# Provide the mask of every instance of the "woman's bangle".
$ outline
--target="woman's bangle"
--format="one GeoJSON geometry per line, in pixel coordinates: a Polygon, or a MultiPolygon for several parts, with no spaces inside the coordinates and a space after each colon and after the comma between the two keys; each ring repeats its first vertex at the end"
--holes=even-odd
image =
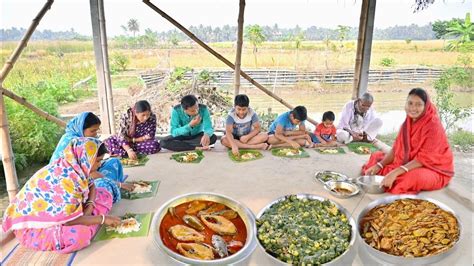
{"type": "Polygon", "coordinates": [[[382,163],[378,162],[375,164],[380,167],[382,170],[384,167],[384,165],[382,163]]]}
{"type": "Polygon", "coordinates": [[[135,143],[136,142],[135,138],[132,138],[132,142],[135,143]]]}
{"type": "Polygon", "coordinates": [[[119,188],[122,188],[122,183],[119,182],[119,188]]]}
{"type": "Polygon", "coordinates": [[[101,217],[102,215],[102,220],[100,224],[103,225],[105,221],[105,215],[102,214],[101,217]]]}
{"type": "Polygon", "coordinates": [[[402,165],[399,167],[407,173],[409,172],[409,169],[403,165],[402,165]]]}
{"type": "Polygon", "coordinates": [[[127,154],[129,151],[134,151],[132,150],[134,149],[130,148],[126,150],[127,154]]]}

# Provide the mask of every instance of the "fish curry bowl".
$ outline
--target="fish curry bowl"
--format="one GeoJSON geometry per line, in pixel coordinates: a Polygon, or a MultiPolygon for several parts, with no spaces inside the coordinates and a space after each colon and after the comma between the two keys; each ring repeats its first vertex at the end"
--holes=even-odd
{"type": "Polygon", "coordinates": [[[275,200],[262,209],[257,216],[257,242],[268,256],[269,264],[276,265],[352,265],[356,252],[354,246],[356,235],[356,227],[355,222],[348,211],[338,204],[325,198],[309,194],[298,194],[281,197],[275,200]]]}
{"type": "Polygon", "coordinates": [[[374,258],[385,263],[400,265],[423,265],[436,263],[450,255],[459,244],[462,228],[459,218],[451,208],[439,201],[414,195],[400,195],[382,198],[371,202],[359,215],[357,220],[358,228],[358,237],[364,250],[374,258]]]}
{"type": "Polygon", "coordinates": [[[247,207],[232,199],[222,195],[211,193],[191,193],[176,197],[168,201],[155,213],[152,223],[152,229],[154,242],[167,256],[180,263],[194,265],[215,265],[232,264],[246,260],[256,247],[255,233],[256,229],[254,215],[247,207]]]}

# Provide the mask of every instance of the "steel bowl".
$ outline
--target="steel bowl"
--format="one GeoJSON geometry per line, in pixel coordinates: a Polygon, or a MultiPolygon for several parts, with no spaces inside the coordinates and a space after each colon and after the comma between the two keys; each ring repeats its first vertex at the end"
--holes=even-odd
{"type": "MultiPolygon", "coordinates": [[[[337,203],[326,198],[311,194],[296,194],[297,198],[300,199],[306,198],[309,199],[322,201],[327,200],[334,204],[347,218],[351,227],[351,238],[349,244],[349,246],[345,252],[336,258],[329,262],[324,264],[325,265],[333,266],[336,265],[351,265],[354,259],[356,254],[356,250],[354,246],[356,238],[357,231],[355,221],[351,216],[351,214],[343,207],[337,203]]],[[[263,251],[267,256],[270,261],[271,265],[291,265],[280,260],[268,253],[258,239],[258,232],[256,229],[255,234],[255,238],[258,245],[263,251]]],[[[275,204],[285,200],[292,195],[286,195],[275,200],[271,202],[262,209],[256,216],[257,220],[262,217],[263,214],[275,204]]]]}
{"type": "Polygon", "coordinates": [[[381,186],[381,183],[384,178],[384,176],[376,175],[364,175],[366,176],[361,176],[356,179],[356,183],[366,192],[370,194],[380,194],[385,193],[385,188],[381,186]]]}
{"type": "Polygon", "coordinates": [[[357,232],[358,238],[362,245],[361,249],[368,253],[373,257],[381,261],[385,262],[385,264],[389,263],[397,265],[431,265],[449,256],[458,247],[462,237],[462,225],[459,216],[448,206],[436,200],[416,195],[398,195],[394,196],[389,196],[373,201],[366,206],[359,215],[357,219],[357,232]],[[403,198],[420,199],[432,202],[440,208],[453,214],[457,218],[460,233],[458,241],[449,249],[442,253],[430,256],[424,257],[409,258],[405,257],[392,255],[375,249],[365,242],[361,235],[361,232],[359,227],[361,220],[365,215],[368,212],[375,207],[382,204],[387,204],[399,199],[405,199],[403,198]]]}
{"type": "Polygon", "coordinates": [[[154,242],[164,253],[177,262],[188,265],[223,265],[234,264],[243,261],[251,255],[256,246],[256,241],[255,237],[256,233],[256,226],[254,214],[244,205],[229,197],[213,193],[203,192],[180,195],[163,204],[159,210],[154,215],[151,226],[153,235],[154,242]],[[163,242],[161,237],[159,228],[164,217],[167,213],[169,208],[194,200],[200,200],[211,201],[224,204],[225,205],[238,213],[244,222],[247,230],[247,237],[243,248],[234,254],[221,259],[207,260],[199,260],[186,257],[168,248],[163,242]]]}
{"type": "Polygon", "coordinates": [[[332,181],[345,181],[350,179],[346,176],[346,175],[332,171],[318,171],[320,172],[316,172],[314,176],[315,179],[320,182],[324,185],[327,181],[324,181],[323,176],[326,175],[332,175],[336,177],[336,179],[332,181]]]}
{"type": "Polygon", "coordinates": [[[348,198],[357,195],[360,191],[359,187],[356,185],[352,183],[345,181],[329,181],[325,183],[324,188],[331,194],[336,197],[341,198],[348,198]],[[335,189],[340,188],[349,190],[352,193],[344,194],[340,193],[335,190],[335,189]]]}

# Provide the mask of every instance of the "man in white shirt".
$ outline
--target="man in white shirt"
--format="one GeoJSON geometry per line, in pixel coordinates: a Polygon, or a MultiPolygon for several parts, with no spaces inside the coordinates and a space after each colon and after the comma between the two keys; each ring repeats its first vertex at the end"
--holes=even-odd
{"type": "Polygon", "coordinates": [[[353,141],[366,142],[372,142],[376,137],[378,132],[382,126],[383,123],[381,119],[376,117],[375,109],[371,107],[373,103],[373,96],[369,93],[364,93],[359,99],[350,101],[351,102],[346,103],[342,111],[340,121],[337,128],[336,138],[339,142],[347,144],[353,141]]]}

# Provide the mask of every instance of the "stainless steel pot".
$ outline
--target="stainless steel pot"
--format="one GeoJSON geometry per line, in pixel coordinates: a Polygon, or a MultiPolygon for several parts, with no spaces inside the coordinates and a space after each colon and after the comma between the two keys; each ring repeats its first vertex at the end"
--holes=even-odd
{"type": "MultiPolygon", "coordinates": [[[[316,195],[310,194],[296,194],[297,198],[300,199],[307,198],[307,199],[323,201],[328,200],[336,206],[347,218],[351,227],[351,237],[350,241],[349,246],[345,252],[338,257],[329,262],[323,265],[331,265],[329,266],[338,265],[351,265],[354,259],[356,254],[356,250],[354,246],[355,241],[357,232],[356,225],[354,220],[351,215],[347,210],[337,203],[325,198],[316,195]]],[[[270,260],[272,265],[290,265],[281,261],[268,253],[258,239],[257,235],[258,231],[256,231],[255,238],[259,246],[264,252],[270,260]]],[[[257,220],[269,209],[275,204],[285,200],[291,195],[287,195],[279,198],[271,202],[262,209],[257,215],[257,220]]]]}
{"type": "Polygon", "coordinates": [[[256,230],[255,218],[252,212],[247,207],[233,199],[219,194],[203,192],[180,195],[163,204],[159,210],[154,215],[151,226],[153,235],[154,242],[163,252],[176,261],[183,264],[200,265],[223,265],[234,264],[243,261],[252,253],[256,246],[255,234],[256,230]],[[164,217],[167,213],[169,208],[194,200],[201,200],[217,202],[225,205],[238,213],[246,225],[247,234],[247,238],[243,248],[233,255],[221,259],[209,260],[199,260],[188,258],[177,253],[165,246],[161,237],[159,228],[164,217]]]}
{"type": "Polygon", "coordinates": [[[385,262],[398,265],[426,265],[435,263],[449,256],[459,245],[462,235],[462,227],[459,216],[448,206],[436,200],[416,195],[398,195],[386,197],[373,201],[367,205],[359,215],[357,219],[357,233],[359,241],[362,246],[362,250],[364,250],[374,257],[385,262]],[[361,219],[365,216],[365,214],[375,207],[382,204],[387,204],[399,199],[403,199],[405,198],[426,200],[435,204],[442,209],[452,213],[457,219],[460,232],[460,236],[457,242],[448,250],[442,253],[425,257],[410,258],[399,256],[395,256],[378,250],[372,247],[365,242],[360,233],[360,228],[359,228],[361,219]]]}

